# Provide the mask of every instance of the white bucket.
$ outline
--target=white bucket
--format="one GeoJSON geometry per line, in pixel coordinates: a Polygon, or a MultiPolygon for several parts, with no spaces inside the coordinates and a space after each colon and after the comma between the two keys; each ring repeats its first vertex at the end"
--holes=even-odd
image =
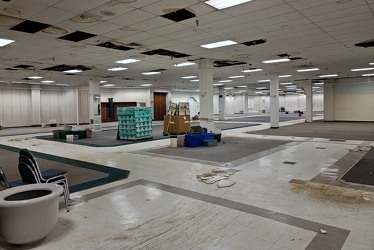
{"type": "Polygon", "coordinates": [[[46,123],[43,123],[41,124],[42,128],[46,128],[46,123]]]}
{"type": "Polygon", "coordinates": [[[170,147],[177,147],[177,138],[170,138],[170,147]]]}
{"type": "Polygon", "coordinates": [[[74,140],[74,135],[72,134],[70,135],[66,135],[66,142],[72,143],[74,140]]]}

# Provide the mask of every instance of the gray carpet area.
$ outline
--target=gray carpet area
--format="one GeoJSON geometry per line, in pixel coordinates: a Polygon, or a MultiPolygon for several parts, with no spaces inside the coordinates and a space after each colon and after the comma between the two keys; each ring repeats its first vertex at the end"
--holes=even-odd
{"type": "Polygon", "coordinates": [[[308,122],[281,127],[277,129],[269,129],[258,131],[246,132],[250,134],[285,136],[305,137],[318,138],[324,138],[336,140],[355,140],[374,141],[374,122],[326,122],[320,120],[310,123],[306,123],[308,122]]]}
{"type": "Polygon", "coordinates": [[[257,139],[253,138],[249,139],[245,138],[224,137],[221,142],[219,142],[217,146],[209,147],[198,147],[194,148],[182,147],[178,147],[174,148],[170,147],[161,148],[153,150],[147,152],[162,155],[178,157],[187,159],[190,161],[196,160],[195,159],[220,163],[224,163],[236,161],[245,157],[265,151],[285,144],[289,142],[288,140],[257,139]]]}
{"type": "Polygon", "coordinates": [[[349,169],[341,179],[347,182],[356,183],[358,184],[374,186],[374,149],[370,149],[350,170],[349,169]]]}

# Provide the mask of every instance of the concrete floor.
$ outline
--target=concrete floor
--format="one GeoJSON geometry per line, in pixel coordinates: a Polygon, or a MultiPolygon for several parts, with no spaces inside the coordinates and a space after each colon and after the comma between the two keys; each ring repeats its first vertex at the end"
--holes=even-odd
{"type": "MultiPolygon", "coordinates": [[[[374,217],[373,213],[374,193],[369,190],[339,186],[309,181],[324,173],[331,179],[337,179],[339,172],[331,170],[340,160],[350,156],[350,151],[361,145],[374,145],[372,141],[355,140],[333,141],[325,138],[284,136],[253,134],[247,132],[268,129],[270,124],[266,123],[261,125],[222,131],[222,138],[239,138],[243,140],[282,140],[281,146],[267,149],[253,155],[248,150],[248,155],[230,162],[219,169],[234,170],[235,174],[229,178],[237,183],[229,188],[218,188],[216,184],[209,185],[197,180],[195,176],[211,171],[218,166],[214,162],[166,156],[148,152],[170,146],[169,139],[159,140],[122,146],[99,148],[34,139],[18,141],[8,141],[18,136],[0,136],[0,144],[21,148],[29,148],[35,151],[104,165],[132,171],[128,179],[71,194],[72,204],[70,212],[60,208],[58,222],[54,230],[44,239],[33,244],[22,246],[15,246],[5,243],[0,239],[0,249],[138,249],[230,249],[280,250],[293,249],[342,249],[346,250],[359,249],[374,249],[374,217]],[[328,234],[321,234],[321,229],[326,230],[328,234]]],[[[284,122],[279,125],[285,126],[304,122],[304,119],[284,122]]]]}

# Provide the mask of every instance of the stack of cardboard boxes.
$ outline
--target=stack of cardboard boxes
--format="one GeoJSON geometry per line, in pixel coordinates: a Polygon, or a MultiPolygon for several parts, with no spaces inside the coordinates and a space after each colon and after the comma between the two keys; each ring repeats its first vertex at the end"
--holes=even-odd
{"type": "Polygon", "coordinates": [[[168,109],[168,114],[164,116],[164,134],[178,134],[189,133],[190,129],[190,118],[189,103],[187,102],[181,102],[177,104],[175,103],[170,102],[169,111],[168,109]]]}

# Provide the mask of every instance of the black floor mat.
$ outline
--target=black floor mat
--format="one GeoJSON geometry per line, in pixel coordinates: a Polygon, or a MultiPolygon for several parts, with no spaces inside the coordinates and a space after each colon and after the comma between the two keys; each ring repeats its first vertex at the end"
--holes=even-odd
{"type": "Polygon", "coordinates": [[[371,148],[363,157],[340,179],[348,182],[360,184],[374,186],[374,148],[371,148]]]}

